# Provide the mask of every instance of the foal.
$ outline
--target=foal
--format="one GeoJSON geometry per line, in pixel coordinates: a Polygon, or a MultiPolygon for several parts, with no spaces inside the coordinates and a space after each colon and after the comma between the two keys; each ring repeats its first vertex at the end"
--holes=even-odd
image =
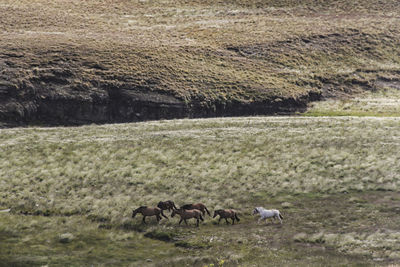
{"type": "Polygon", "coordinates": [[[197,222],[196,226],[198,227],[199,225],[199,220],[205,221],[204,220],[200,211],[196,209],[191,210],[187,210],[180,208],[181,209],[173,210],[170,217],[174,217],[176,215],[174,214],[179,214],[181,218],[179,222],[179,226],[183,220],[187,226],[188,225],[186,219],[196,218],[197,222]]]}
{"type": "Polygon", "coordinates": [[[277,217],[282,225],[282,221],[283,217],[280,213],[279,210],[271,209],[273,210],[267,210],[262,207],[256,207],[253,211],[253,215],[258,214],[260,214],[260,217],[258,221],[259,223],[261,220],[265,220],[265,222],[267,218],[273,218],[276,219],[277,217]]]}
{"type": "Polygon", "coordinates": [[[167,219],[168,219],[163,213],[163,212],[160,208],[156,207],[153,208],[153,207],[142,206],[133,211],[132,216],[133,219],[135,217],[137,213],[141,213],[143,216],[142,222],[145,224],[146,224],[145,220],[146,216],[156,216],[157,222],[158,222],[162,219],[160,215],[160,214],[167,219]]]}
{"type": "Polygon", "coordinates": [[[196,203],[194,204],[186,204],[180,207],[182,209],[188,210],[192,210],[194,209],[198,210],[202,212],[203,216],[205,215],[205,210],[210,217],[211,215],[210,213],[204,204],[200,203],[196,203]]]}
{"type": "Polygon", "coordinates": [[[237,215],[237,213],[235,210],[231,209],[220,209],[214,211],[214,215],[213,218],[215,218],[218,214],[220,217],[218,221],[218,225],[220,223],[221,219],[225,218],[226,224],[230,223],[228,221],[228,218],[232,219],[232,226],[234,223],[235,219],[236,219],[238,223],[240,220],[237,215]]]}
{"type": "Polygon", "coordinates": [[[174,203],[173,201],[169,200],[165,201],[160,201],[157,206],[159,208],[163,210],[167,210],[170,211],[176,209],[177,209],[177,208],[174,203]]]}

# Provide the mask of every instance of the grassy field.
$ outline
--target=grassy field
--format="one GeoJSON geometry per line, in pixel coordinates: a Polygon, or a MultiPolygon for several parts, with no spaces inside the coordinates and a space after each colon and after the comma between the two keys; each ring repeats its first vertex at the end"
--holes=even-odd
{"type": "Polygon", "coordinates": [[[328,100],[311,104],[304,116],[166,120],[129,124],[88,125],[80,127],[27,127],[0,130],[0,266],[214,266],[294,266],[383,266],[400,264],[400,108],[400,3],[396,0],[318,1],[238,0],[219,1],[75,0],[0,0],[0,83],[0,128],[6,122],[32,124],[81,124],[86,122],[124,121],[155,119],[162,117],[202,117],[232,113],[243,115],[237,107],[279,107],[281,103],[288,103],[285,111],[294,112],[314,97],[328,100]],[[159,200],[173,199],[178,206],[189,202],[204,202],[209,209],[234,208],[239,212],[240,224],[229,226],[207,217],[199,227],[179,225],[176,217],[142,226],[140,217],[131,219],[131,210],[141,205],[155,206],[159,200]],[[260,226],[251,213],[255,206],[280,209],[284,217],[283,226],[274,221],[260,226]],[[165,105],[178,106],[177,114],[170,114],[156,113],[165,105]],[[144,104],[141,110],[128,109],[144,104]],[[134,99],[133,104],[123,99],[134,99]]]}
{"type": "MultiPolygon", "coordinates": [[[[23,1],[0,0],[0,12],[7,15],[0,17],[0,80],[0,91],[5,100],[0,103],[0,118],[41,122],[54,115],[59,124],[75,121],[118,121],[111,111],[101,111],[102,106],[90,109],[94,104],[113,102],[115,95],[122,92],[160,107],[160,102],[179,103],[186,108],[185,116],[202,116],[235,113],[235,107],[267,103],[271,107],[284,101],[304,103],[311,96],[346,96],[366,90],[373,90],[381,81],[399,81],[400,65],[400,25],[399,21],[400,5],[397,0],[383,1],[373,0],[345,1],[249,0],[215,1],[128,1],[124,0],[80,1],[51,0],[23,1]],[[60,109],[68,104],[83,113],[74,116],[65,111],[47,112],[42,106],[53,102],[60,109]]],[[[142,120],[150,110],[144,109],[140,118],[124,114],[127,120],[142,120]]],[[[255,109],[247,114],[266,112],[255,109]]],[[[284,111],[291,111],[289,104],[284,111]]]]}
{"type": "Polygon", "coordinates": [[[60,265],[118,264],[125,265],[206,265],[223,261],[227,265],[256,266],[267,261],[277,265],[370,265],[395,263],[400,261],[399,192],[400,155],[398,151],[400,126],[398,117],[248,117],[199,120],[179,120],[97,126],[45,128],[20,128],[0,130],[0,193],[0,209],[12,208],[10,213],[0,213],[0,257],[5,264],[60,265]],[[130,219],[132,209],[140,205],[156,205],[159,200],[173,199],[178,205],[201,201],[211,209],[224,208],[236,208],[242,220],[235,226],[215,225],[215,221],[208,217],[198,230],[193,226],[178,226],[175,218],[156,224],[154,218],[147,227],[142,225],[140,218],[130,219]],[[285,219],[282,226],[271,222],[267,225],[257,225],[251,214],[252,208],[257,205],[280,209],[285,219]]]}

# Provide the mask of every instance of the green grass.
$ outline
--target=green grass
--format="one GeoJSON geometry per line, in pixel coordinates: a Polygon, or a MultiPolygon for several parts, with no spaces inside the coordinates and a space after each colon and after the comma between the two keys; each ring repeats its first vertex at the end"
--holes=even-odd
{"type": "Polygon", "coordinates": [[[293,264],[322,266],[334,265],[390,263],[398,261],[398,217],[399,159],[397,140],[400,124],[399,118],[329,117],[253,117],[198,120],[178,120],[96,126],[45,128],[17,128],[0,130],[0,193],[0,209],[11,208],[11,214],[0,213],[3,237],[1,258],[10,263],[16,262],[37,264],[67,262],[76,265],[101,262],[104,257],[117,264],[167,264],[179,266],[185,263],[200,266],[225,260],[227,264],[250,266],[269,261],[279,264],[293,264]],[[173,199],[177,205],[199,201],[205,203],[209,209],[234,208],[239,211],[240,223],[236,226],[217,225],[209,217],[197,230],[192,220],[189,226],[177,226],[177,219],[163,220],[158,227],[153,219],[149,219],[149,226],[141,226],[141,218],[130,219],[132,209],[140,205],[155,206],[159,200],[173,199]],[[258,205],[281,209],[285,219],[283,226],[272,224],[260,226],[250,214],[253,208],[258,205]],[[74,246],[93,247],[93,257],[82,257],[74,246]],[[76,237],[69,243],[59,243],[59,237],[67,232],[76,237]],[[23,236],[29,236],[30,247],[25,245],[23,236]],[[148,258],[144,252],[151,248],[155,251],[148,258]],[[131,243],[137,248],[134,254],[129,254],[131,243]],[[29,227],[31,221],[38,221],[37,226],[29,227]],[[91,238],[100,239],[99,243],[91,243],[91,238]],[[106,254],[108,247],[117,254],[106,254]],[[71,254],[64,254],[67,248],[72,248],[71,254]],[[24,253],[29,247],[31,254],[24,253]]]}
{"type": "Polygon", "coordinates": [[[142,234],[132,231],[125,231],[116,229],[112,231],[99,228],[96,224],[77,216],[67,217],[52,217],[9,215],[1,214],[0,219],[1,223],[0,232],[0,250],[1,266],[41,266],[45,265],[54,266],[85,266],[93,264],[102,266],[109,265],[145,265],[147,259],[155,258],[159,260],[163,260],[173,255],[183,254],[172,245],[164,242],[146,238],[142,234]],[[70,239],[61,238],[69,235],[70,239]]]}

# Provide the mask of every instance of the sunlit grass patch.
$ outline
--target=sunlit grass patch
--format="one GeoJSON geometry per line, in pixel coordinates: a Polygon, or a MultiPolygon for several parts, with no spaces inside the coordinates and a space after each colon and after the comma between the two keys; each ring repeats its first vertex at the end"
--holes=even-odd
{"type": "MultiPolygon", "coordinates": [[[[367,92],[353,98],[341,99],[329,99],[325,101],[315,102],[310,105],[307,111],[304,115],[307,116],[343,116],[376,117],[400,117],[400,92],[399,88],[384,87],[382,84],[383,89],[373,92],[367,92]]],[[[393,82],[392,86],[397,83],[398,82],[393,82]]]]}

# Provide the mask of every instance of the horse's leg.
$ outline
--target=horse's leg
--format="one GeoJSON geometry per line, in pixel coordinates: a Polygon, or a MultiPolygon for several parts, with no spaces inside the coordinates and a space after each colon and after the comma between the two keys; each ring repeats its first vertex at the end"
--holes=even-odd
{"type": "MultiPolygon", "coordinates": [[[[162,210],[160,211],[162,212],[160,212],[163,217],[167,219],[169,218],[165,216],[162,210]]],[[[158,216],[159,216],[159,215],[158,214],[158,216]]],[[[160,219],[161,219],[161,218],[160,217],[160,219]]]]}
{"type": "Polygon", "coordinates": [[[186,220],[185,218],[184,220],[185,224],[188,225],[187,221],[186,220]]]}
{"type": "Polygon", "coordinates": [[[143,215],[142,223],[143,222],[145,224],[146,224],[145,220],[146,216],[143,215]]]}
{"type": "Polygon", "coordinates": [[[232,219],[232,225],[234,225],[235,218],[234,217],[230,219],[232,219]]]}
{"type": "Polygon", "coordinates": [[[266,218],[260,217],[258,221],[258,224],[263,220],[266,218]]]}
{"type": "Polygon", "coordinates": [[[221,216],[218,221],[218,225],[219,224],[222,218],[221,216]]]}
{"type": "Polygon", "coordinates": [[[197,218],[197,225],[195,226],[199,227],[199,218],[197,218]]]}
{"type": "Polygon", "coordinates": [[[157,214],[156,217],[158,223],[162,218],[157,214]]]}
{"type": "Polygon", "coordinates": [[[179,222],[179,226],[183,220],[182,217],[179,222]]]}
{"type": "Polygon", "coordinates": [[[225,218],[226,224],[229,224],[228,220],[229,219],[225,218]]]}

